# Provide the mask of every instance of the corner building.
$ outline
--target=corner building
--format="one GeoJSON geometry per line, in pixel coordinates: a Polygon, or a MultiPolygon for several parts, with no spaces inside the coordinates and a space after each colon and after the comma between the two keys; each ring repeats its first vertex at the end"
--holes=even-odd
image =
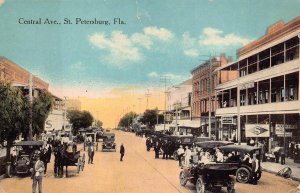
{"type": "Polygon", "coordinates": [[[287,23],[280,21],[270,26],[264,36],[253,42],[238,50],[238,60],[215,70],[219,72],[226,72],[230,71],[237,74],[237,78],[233,80],[222,83],[216,86],[216,91],[219,93],[218,97],[219,107],[216,111],[216,116],[218,120],[218,125],[219,139],[230,138],[228,139],[244,142],[248,142],[252,139],[259,141],[265,141],[268,146],[268,150],[272,150],[276,144],[287,148],[290,141],[293,140],[300,143],[300,129],[299,120],[300,106],[299,73],[300,69],[299,50],[300,26],[300,17],[298,17],[287,23]],[[240,128],[236,125],[240,122],[240,128]]]}

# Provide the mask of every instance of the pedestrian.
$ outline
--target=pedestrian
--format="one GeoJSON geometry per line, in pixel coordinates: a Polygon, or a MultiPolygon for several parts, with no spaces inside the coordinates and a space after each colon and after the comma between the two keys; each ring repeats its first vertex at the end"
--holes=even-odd
{"type": "Polygon", "coordinates": [[[155,154],[155,159],[159,159],[159,155],[160,147],[158,140],[155,144],[154,148],[155,154]]]}
{"type": "Polygon", "coordinates": [[[292,140],[289,144],[289,157],[292,158],[293,158],[293,157],[294,152],[295,144],[292,140]]]}
{"type": "Polygon", "coordinates": [[[187,145],[185,148],[186,149],[185,152],[184,157],[185,155],[185,166],[188,167],[190,162],[191,156],[192,155],[191,151],[187,145]]]}
{"type": "Polygon", "coordinates": [[[32,188],[32,192],[35,193],[36,191],[37,183],[39,187],[39,193],[42,193],[42,179],[43,173],[45,169],[44,164],[40,159],[40,155],[36,156],[37,160],[34,164],[34,167],[32,169],[32,177],[33,181],[32,188]]]}
{"type": "Polygon", "coordinates": [[[185,153],[182,145],[180,145],[179,149],[177,151],[178,156],[179,166],[180,168],[182,165],[182,157],[184,156],[184,152],[185,153]]]}
{"type": "Polygon", "coordinates": [[[280,150],[280,155],[281,165],[285,165],[285,151],[284,147],[281,147],[280,150]]]}
{"type": "Polygon", "coordinates": [[[276,145],[273,152],[275,157],[275,162],[278,163],[279,163],[280,151],[280,147],[277,145],[276,145]]]}
{"type": "Polygon", "coordinates": [[[251,180],[253,185],[257,185],[258,178],[259,174],[260,163],[256,155],[257,154],[253,154],[252,163],[252,178],[251,180]]]}
{"type": "Polygon", "coordinates": [[[89,142],[88,151],[88,158],[89,156],[88,164],[93,164],[94,150],[94,146],[92,142],[90,144],[89,142]]]}
{"type": "Polygon", "coordinates": [[[120,161],[123,161],[123,158],[125,153],[125,149],[123,143],[122,143],[120,147],[120,161]]]}

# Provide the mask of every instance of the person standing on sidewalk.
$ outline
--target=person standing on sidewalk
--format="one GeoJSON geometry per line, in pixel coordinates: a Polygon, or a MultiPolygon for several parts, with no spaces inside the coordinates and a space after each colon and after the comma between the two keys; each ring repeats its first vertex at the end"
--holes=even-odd
{"type": "Polygon", "coordinates": [[[285,165],[285,151],[284,147],[281,147],[280,149],[280,153],[281,165],[285,165]]]}
{"type": "Polygon", "coordinates": [[[182,158],[184,154],[185,153],[182,145],[180,145],[179,149],[177,151],[178,156],[179,166],[180,168],[182,165],[182,158]]]}
{"type": "Polygon", "coordinates": [[[123,161],[123,158],[125,153],[125,149],[123,143],[121,143],[120,150],[120,161],[123,161]]]}
{"type": "Polygon", "coordinates": [[[155,154],[155,159],[159,159],[159,155],[160,147],[158,140],[155,144],[154,148],[155,154]]]}
{"type": "Polygon", "coordinates": [[[39,193],[42,193],[42,177],[45,169],[44,164],[40,159],[40,158],[39,154],[36,158],[37,158],[37,160],[34,165],[33,170],[32,177],[33,181],[32,188],[32,193],[35,193],[36,191],[37,184],[38,182],[39,189],[39,193]]]}
{"type": "Polygon", "coordinates": [[[258,159],[256,154],[253,154],[253,158],[251,159],[252,167],[252,178],[251,180],[253,185],[257,185],[258,178],[259,174],[260,163],[258,159]]]}

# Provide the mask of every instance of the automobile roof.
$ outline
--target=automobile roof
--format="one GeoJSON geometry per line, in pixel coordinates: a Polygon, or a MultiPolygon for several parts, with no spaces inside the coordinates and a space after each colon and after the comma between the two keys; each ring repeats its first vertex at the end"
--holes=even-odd
{"type": "Polygon", "coordinates": [[[17,143],[13,145],[16,146],[42,146],[43,144],[43,142],[41,141],[19,141],[21,142],[17,142],[17,143]]]}
{"type": "Polygon", "coordinates": [[[215,146],[215,147],[219,146],[232,145],[235,143],[228,141],[203,141],[201,142],[195,142],[195,144],[201,146],[201,145],[210,147],[211,146],[215,146]]]}
{"type": "Polygon", "coordinates": [[[104,133],[103,136],[115,136],[115,133],[104,133]]]}
{"type": "Polygon", "coordinates": [[[223,146],[219,147],[220,150],[231,151],[237,151],[244,152],[248,153],[252,151],[258,150],[262,149],[260,147],[256,147],[245,145],[225,145],[227,146],[223,146]]]}

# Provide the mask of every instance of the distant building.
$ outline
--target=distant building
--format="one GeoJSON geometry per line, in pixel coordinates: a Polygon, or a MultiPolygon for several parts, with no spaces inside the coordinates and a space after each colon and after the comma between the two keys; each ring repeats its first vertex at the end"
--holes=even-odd
{"type": "Polygon", "coordinates": [[[81,111],[81,102],[79,100],[75,99],[67,99],[66,102],[66,106],[67,110],[77,110],[81,111]]]}
{"type": "Polygon", "coordinates": [[[201,125],[201,132],[200,132],[202,136],[208,136],[209,118],[209,108],[211,109],[211,127],[212,133],[215,133],[216,128],[215,119],[215,111],[218,107],[217,96],[217,92],[215,92],[215,87],[219,84],[225,81],[234,79],[238,76],[236,74],[229,72],[214,72],[214,70],[221,66],[223,66],[227,64],[229,60],[225,56],[223,53],[219,57],[215,57],[203,63],[191,70],[192,78],[192,120],[198,120],[201,125]],[[211,96],[211,104],[210,102],[211,107],[209,107],[209,100],[209,96],[211,96]]]}

